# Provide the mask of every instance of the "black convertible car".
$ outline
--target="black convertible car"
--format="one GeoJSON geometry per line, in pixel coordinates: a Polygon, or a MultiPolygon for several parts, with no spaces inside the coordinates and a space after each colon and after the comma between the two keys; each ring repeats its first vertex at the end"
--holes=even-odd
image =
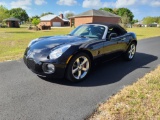
{"type": "Polygon", "coordinates": [[[98,24],[90,23],[88,24],[84,24],[74,29],[70,34],[63,36],[50,36],[38,38],[31,41],[28,46],[24,54],[24,61],[27,67],[39,76],[44,77],[53,76],[51,77],[62,78],[64,77],[71,81],[79,81],[85,79],[90,71],[91,67],[95,62],[99,62],[106,61],[110,60],[121,55],[127,60],[132,60],[135,54],[136,50],[137,41],[135,33],[129,33],[120,26],[116,24],[98,24]]]}

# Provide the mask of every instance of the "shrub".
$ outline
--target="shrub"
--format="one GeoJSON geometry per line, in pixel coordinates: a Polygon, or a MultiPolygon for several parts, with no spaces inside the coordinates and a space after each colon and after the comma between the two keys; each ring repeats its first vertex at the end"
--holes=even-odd
{"type": "Polygon", "coordinates": [[[36,18],[35,18],[32,20],[32,24],[36,26],[40,23],[40,19],[36,18]]]}

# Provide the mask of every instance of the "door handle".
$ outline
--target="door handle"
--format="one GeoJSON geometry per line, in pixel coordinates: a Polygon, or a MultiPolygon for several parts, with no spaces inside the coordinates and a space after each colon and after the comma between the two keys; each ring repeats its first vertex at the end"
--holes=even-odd
{"type": "Polygon", "coordinates": [[[127,39],[125,38],[120,39],[123,41],[124,41],[127,39]]]}

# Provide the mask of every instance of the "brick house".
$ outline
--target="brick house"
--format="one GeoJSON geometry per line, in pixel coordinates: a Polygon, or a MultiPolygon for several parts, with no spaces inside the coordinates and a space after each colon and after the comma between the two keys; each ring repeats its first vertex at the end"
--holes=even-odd
{"type": "Polygon", "coordinates": [[[63,14],[58,15],[60,16],[54,15],[53,15],[49,14],[51,15],[47,15],[40,18],[41,21],[39,25],[37,26],[43,26],[43,25],[47,26],[58,27],[65,26],[69,26],[70,25],[69,20],[64,19],[63,14]]]}
{"type": "Polygon", "coordinates": [[[119,23],[121,21],[121,17],[117,15],[113,14],[109,12],[99,10],[95,10],[93,9],[85,12],[72,17],[70,17],[70,25],[71,27],[74,26],[76,27],[82,24],[89,23],[101,22],[104,23],[119,23]]]}
{"type": "Polygon", "coordinates": [[[20,20],[16,18],[9,18],[2,21],[5,21],[8,27],[15,28],[19,28],[21,26],[19,24],[20,20]]]}

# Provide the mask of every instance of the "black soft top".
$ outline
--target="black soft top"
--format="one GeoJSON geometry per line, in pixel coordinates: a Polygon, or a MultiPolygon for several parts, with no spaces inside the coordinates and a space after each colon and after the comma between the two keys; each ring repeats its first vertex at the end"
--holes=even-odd
{"type": "Polygon", "coordinates": [[[97,23],[85,23],[88,24],[98,24],[103,25],[109,27],[107,28],[118,27],[120,30],[121,28],[121,30],[124,34],[128,32],[122,27],[118,24],[108,23],[101,23],[95,22],[97,23]]]}

